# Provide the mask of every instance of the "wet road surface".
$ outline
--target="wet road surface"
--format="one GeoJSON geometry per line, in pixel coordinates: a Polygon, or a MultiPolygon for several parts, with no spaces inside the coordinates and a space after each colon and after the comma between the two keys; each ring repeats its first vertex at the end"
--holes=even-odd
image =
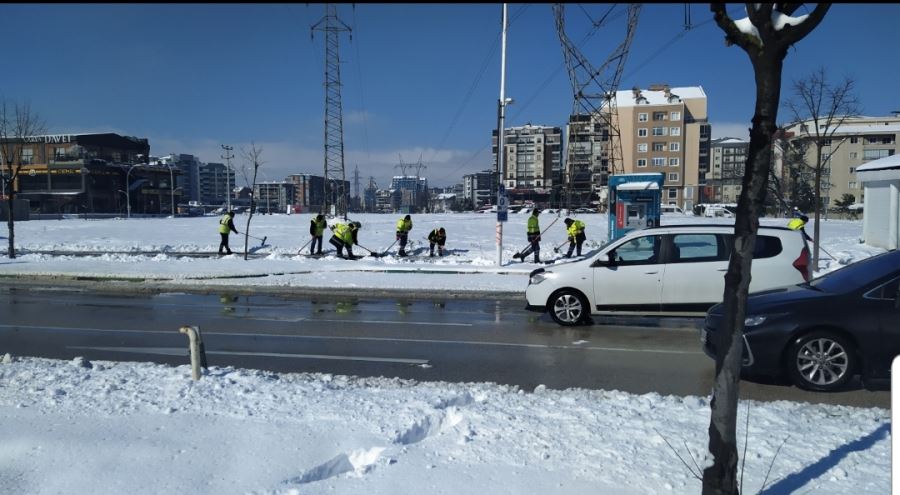
{"type": "MultiPolygon", "coordinates": [[[[257,295],[165,293],[113,295],[78,289],[27,289],[0,287],[0,353],[66,359],[81,356],[94,360],[149,361],[174,365],[189,364],[186,337],[177,331],[184,324],[201,328],[209,365],[253,368],[282,372],[311,372],[407,378],[426,381],[489,382],[517,385],[528,391],[541,384],[551,388],[619,389],[628,392],[707,396],[712,387],[713,363],[700,349],[696,319],[597,319],[591,326],[559,327],[545,315],[524,311],[524,301],[450,298],[416,299],[330,296],[293,298],[257,295]]],[[[791,400],[863,406],[890,407],[889,391],[854,390],[832,394],[808,393],[789,386],[745,382],[741,384],[742,397],[760,400],[791,400]]]]}

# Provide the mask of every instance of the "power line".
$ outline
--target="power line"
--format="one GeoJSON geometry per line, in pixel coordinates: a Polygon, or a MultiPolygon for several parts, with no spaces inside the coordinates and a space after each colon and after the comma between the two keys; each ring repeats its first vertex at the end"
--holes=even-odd
{"type": "MultiPolygon", "coordinates": [[[[360,94],[360,98],[362,110],[362,114],[364,135],[364,144],[368,158],[371,162],[371,157],[368,139],[368,128],[367,126],[368,114],[366,110],[364,90],[364,85],[362,81],[361,65],[361,58],[359,49],[360,43],[358,38],[356,43],[354,44],[357,57],[356,64],[360,94]]],[[[358,24],[357,26],[355,11],[355,3],[352,10],[353,20],[352,28],[355,33],[356,31],[357,38],[359,37],[358,24]]]]}
{"type": "MultiPolygon", "coordinates": [[[[430,155],[428,161],[430,162],[433,157],[435,152],[439,151],[443,146],[458,122],[458,121],[479,84],[487,69],[489,64],[497,50],[500,39],[500,34],[498,33],[480,68],[461,105],[459,105],[457,111],[452,120],[448,128],[438,145],[430,155]]],[[[528,10],[531,4],[526,4],[517,11],[508,22],[508,27],[510,26],[528,10]]]]}

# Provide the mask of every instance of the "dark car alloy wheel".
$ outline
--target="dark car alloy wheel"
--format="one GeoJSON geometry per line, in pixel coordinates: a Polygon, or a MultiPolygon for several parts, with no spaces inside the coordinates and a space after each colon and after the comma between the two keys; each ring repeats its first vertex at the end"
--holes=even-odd
{"type": "Polygon", "coordinates": [[[568,326],[576,325],[584,319],[587,305],[582,296],[574,291],[568,290],[564,290],[552,295],[551,302],[550,313],[554,321],[561,325],[568,326]]]}
{"type": "Polygon", "coordinates": [[[825,331],[817,331],[806,335],[797,340],[791,347],[787,358],[788,372],[793,383],[801,388],[817,391],[830,391],[838,389],[846,383],[853,375],[856,368],[856,355],[853,345],[846,339],[836,334],[825,331]]]}

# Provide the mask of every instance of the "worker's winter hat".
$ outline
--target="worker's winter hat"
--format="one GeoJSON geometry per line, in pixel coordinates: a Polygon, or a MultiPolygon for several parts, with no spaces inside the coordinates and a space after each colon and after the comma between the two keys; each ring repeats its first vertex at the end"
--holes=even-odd
{"type": "Polygon", "coordinates": [[[406,220],[411,220],[411,216],[407,214],[404,218],[406,220]]]}
{"type": "Polygon", "coordinates": [[[566,218],[564,221],[565,224],[567,225],[571,225],[574,221],[570,218],[566,218]]]}

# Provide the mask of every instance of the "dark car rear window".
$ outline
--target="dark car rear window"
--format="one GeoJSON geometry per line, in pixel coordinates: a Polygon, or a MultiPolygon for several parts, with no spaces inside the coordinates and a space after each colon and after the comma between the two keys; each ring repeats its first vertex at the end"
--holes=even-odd
{"type": "MultiPolygon", "coordinates": [[[[757,235],[753,253],[753,259],[761,259],[774,257],[778,255],[782,252],[782,244],[780,238],[773,236],[757,235]]],[[[727,250],[729,259],[734,245],[734,235],[727,235],[727,250]]]]}
{"type": "Polygon", "coordinates": [[[893,251],[869,258],[850,264],[832,272],[826,274],[809,282],[810,285],[827,292],[838,293],[848,292],[860,289],[882,278],[900,273],[900,251],[893,251]]]}

